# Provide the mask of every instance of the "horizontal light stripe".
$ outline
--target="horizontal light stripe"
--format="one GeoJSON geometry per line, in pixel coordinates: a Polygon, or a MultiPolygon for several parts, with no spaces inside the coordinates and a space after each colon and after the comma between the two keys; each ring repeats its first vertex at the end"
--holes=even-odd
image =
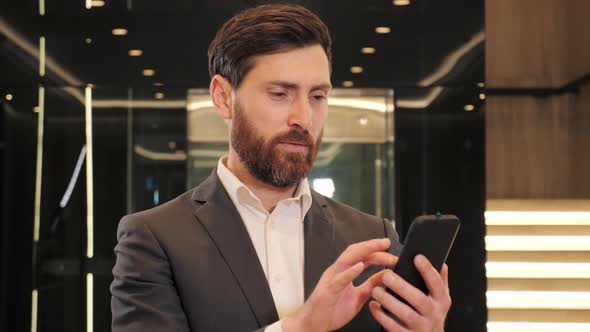
{"type": "Polygon", "coordinates": [[[543,322],[487,322],[487,328],[488,332],[582,332],[582,331],[586,332],[590,331],[590,323],[565,323],[543,322]]]}
{"type": "Polygon", "coordinates": [[[486,250],[491,251],[590,251],[590,236],[485,236],[486,250]]]}
{"type": "Polygon", "coordinates": [[[486,211],[485,214],[486,224],[489,225],[590,225],[590,212],[568,211],[486,211]]]}
{"type": "Polygon", "coordinates": [[[546,291],[487,291],[487,305],[489,309],[554,309],[561,310],[565,309],[572,310],[590,310],[590,292],[556,292],[546,291]]]}
{"type": "MultiPolygon", "coordinates": [[[[486,272],[487,278],[532,279],[590,279],[590,263],[576,263],[544,262],[540,263],[536,262],[486,262],[486,272]]],[[[588,287],[590,290],[590,281],[588,287]]]]}

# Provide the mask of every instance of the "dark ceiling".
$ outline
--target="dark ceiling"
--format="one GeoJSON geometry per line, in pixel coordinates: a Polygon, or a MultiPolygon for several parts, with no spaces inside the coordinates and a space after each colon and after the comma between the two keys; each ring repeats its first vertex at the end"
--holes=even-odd
{"type": "MultiPolygon", "coordinates": [[[[209,82],[206,55],[208,45],[218,27],[233,14],[244,8],[273,1],[231,0],[169,0],[165,1],[145,0],[105,0],[104,7],[85,9],[85,0],[45,0],[45,16],[39,16],[39,0],[3,0],[0,10],[0,92],[35,88],[40,82],[49,87],[93,84],[106,95],[124,95],[128,87],[145,88],[148,94],[154,92],[153,83],[163,83],[159,90],[168,90],[166,97],[186,97],[186,87],[207,87],[209,82]],[[38,59],[22,47],[23,41],[38,49],[40,36],[46,39],[47,73],[43,81],[38,79],[38,59]],[[112,28],[125,28],[129,33],[124,36],[113,36],[112,28]],[[128,49],[142,49],[143,56],[129,57],[128,49]],[[141,74],[144,68],[155,69],[155,75],[147,78],[141,74]]],[[[355,87],[397,88],[430,85],[456,86],[483,81],[483,40],[476,39],[483,36],[484,16],[483,0],[411,0],[409,5],[397,6],[390,0],[339,1],[311,1],[288,1],[305,5],[319,15],[330,28],[334,42],[333,84],[338,87],[344,81],[353,81],[355,87]],[[376,34],[376,26],[387,26],[392,29],[390,34],[376,34]],[[360,53],[362,47],[375,47],[376,53],[369,55],[360,53]],[[360,74],[351,73],[350,66],[362,66],[365,70],[360,74]],[[450,60],[452,65],[439,76],[434,75],[450,60]]]]}

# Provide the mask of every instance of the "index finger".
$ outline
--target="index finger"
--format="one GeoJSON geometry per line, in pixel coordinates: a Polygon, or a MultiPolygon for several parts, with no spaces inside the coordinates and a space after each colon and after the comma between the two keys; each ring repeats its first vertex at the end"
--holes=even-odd
{"type": "Polygon", "coordinates": [[[335,262],[333,265],[336,271],[337,272],[345,269],[359,262],[364,261],[367,257],[376,252],[383,251],[390,247],[391,242],[389,238],[382,238],[380,239],[374,239],[361,242],[353,244],[347,247],[344,251],[335,262]]]}

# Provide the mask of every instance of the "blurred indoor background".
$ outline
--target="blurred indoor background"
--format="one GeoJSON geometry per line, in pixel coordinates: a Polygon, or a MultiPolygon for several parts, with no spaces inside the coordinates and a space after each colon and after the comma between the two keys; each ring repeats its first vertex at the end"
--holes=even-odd
{"type": "MultiPolygon", "coordinates": [[[[449,314],[447,331],[590,331],[590,20],[590,0],[303,0],[295,2],[314,10],[329,26],[334,41],[333,90],[323,146],[309,181],[315,190],[369,213],[393,219],[402,238],[414,216],[439,212],[456,214],[464,222],[448,260],[453,305],[449,314]]],[[[207,47],[220,25],[239,10],[271,1],[233,0],[2,0],[0,7],[0,249],[0,331],[110,331],[110,287],[117,224],[123,215],[157,206],[186,191],[205,179],[227,149],[227,128],[213,110],[208,94],[207,47]]]]}

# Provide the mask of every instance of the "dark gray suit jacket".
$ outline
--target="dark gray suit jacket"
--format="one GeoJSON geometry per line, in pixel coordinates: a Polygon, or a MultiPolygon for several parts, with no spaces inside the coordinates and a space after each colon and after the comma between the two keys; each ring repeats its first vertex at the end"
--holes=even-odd
{"type": "MultiPolygon", "coordinates": [[[[255,250],[240,216],[214,170],[211,176],[196,188],[156,208],[124,217],[117,228],[118,244],[115,249],[117,257],[113,271],[114,279],[111,285],[112,331],[199,331],[248,331],[261,330],[279,319],[269,286],[255,250]]],[[[391,223],[386,220],[365,214],[357,210],[324,197],[312,190],[312,205],[304,220],[304,288],[306,300],[314,288],[322,274],[348,245],[373,238],[389,237],[392,241],[391,253],[398,254],[401,247],[391,223]]],[[[340,331],[381,331],[366,305],[361,312],[340,331]]],[[[371,266],[354,283],[359,284],[381,268],[371,266]]]]}

